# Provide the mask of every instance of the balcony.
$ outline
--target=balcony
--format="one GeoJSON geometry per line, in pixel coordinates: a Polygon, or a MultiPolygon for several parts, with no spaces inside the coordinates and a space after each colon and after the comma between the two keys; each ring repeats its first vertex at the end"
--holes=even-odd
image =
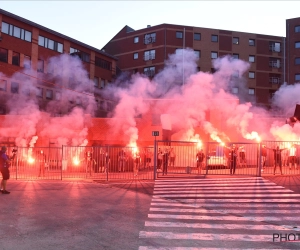
{"type": "Polygon", "coordinates": [[[145,36],[144,40],[144,44],[150,44],[156,42],[156,36],[145,36]]]}
{"type": "Polygon", "coordinates": [[[281,64],[280,65],[280,61],[270,61],[269,64],[270,67],[273,68],[280,68],[281,64]]]}
{"type": "Polygon", "coordinates": [[[272,44],[273,45],[269,45],[269,50],[275,52],[281,52],[281,50],[280,45],[272,44]]]}
{"type": "Polygon", "coordinates": [[[280,84],[281,80],[279,77],[269,77],[269,82],[273,84],[280,84]]]}
{"type": "Polygon", "coordinates": [[[146,70],[145,69],[144,74],[149,77],[153,77],[155,74],[155,70],[146,70]]]}
{"type": "Polygon", "coordinates": [[[144,60],[146,61],[155,59],[155,54],[148,54],[144,55],[144,60]]]}

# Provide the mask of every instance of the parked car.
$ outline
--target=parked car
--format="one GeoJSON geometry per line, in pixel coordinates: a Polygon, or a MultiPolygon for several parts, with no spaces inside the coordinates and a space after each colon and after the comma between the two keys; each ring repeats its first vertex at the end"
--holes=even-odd
{"type": "MultiPolygon", "coordinates": [[[[228,161],[227,157],[223,154],[220,155],[219,152],[217,155],[216,151],[213,151],[209,153],[207,159],[206,158],[207,162],[208,169],[217,169],[228,168],[228,161]]],[[[205,168],[207,167],[202,167],[205,168]]]]}

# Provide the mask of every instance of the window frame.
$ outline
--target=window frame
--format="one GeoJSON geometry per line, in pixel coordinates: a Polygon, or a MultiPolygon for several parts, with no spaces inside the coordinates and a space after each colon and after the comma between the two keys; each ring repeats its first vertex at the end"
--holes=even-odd
{"type": "Polygon", "coordinates": [[[211,51],[211,59],[217,59],[218,57],[218,52],[214,51],[211,51]],[[216,55],[216,57],[213,57],[213,53],[217,54],[216,55]]]}
{"type": "Polygon", "coordinates": [[[139,43],[139,36],[135,36],[133,40],[134,43],[139,43]]]}
{"type": "Polygon", "coordinates": [[[255,39],[249,39],[248,42],[249,46],[255,46],[255,41],[256,43],[255,39]]]}
{"type": "Polygon", "coordinates": [[[255,55],[249,55],[248,61],[252,63],[256,62],[255,61],[255,55]],[[249,58],[253,58],[253,62],[251,59],[249,58]]]}
{"type": "Polygon", "coordinates": [[[248,76],[249,79],[255,79],[255,72],[253,71],[249,71],[248,76]],[[253,74],[253,78],[252,76],[253,74]]]}
{"type": "Polygon", "coordinates": [[[300,31],[300,25],[296,25],[294,28],[294,32],[297,33],[299,33],[300,31]]]}
{"type": "Polygon", "coordinates": [[[133,53],[133,59],[136,60],[138,59],[138,52],[134,52],[136,53],[133,53]]]}
{"type": "Polygon", "coordinates": [[[201,41],[201,33],[194,33],[194,40],[197,41],[201,41]],[[196,39],[197,35],[199,35],[199,39],[196,39]]]}
{"type": "Polygon", "coordinates": [[[255,88],[249,88],[248,90],[248,94],[251,95],[255,95],[255,88]]]}
{"type": "Polygon", "coordinates": [[[232,42],[233,44],[238,45],[239,45],[239,37],[233,37],[232,42]],[[238,42],[235,42],[235,38],[237,41],[238,42]]]}
{"type": "Polygon", "coordinates": [[[179,39],[183,39],[183,32],[181,31],[176,31],[176,38],[179,39]]]}
{"type": "Polygon", "coordinates": [[[218,35],[212,34],[211,37],[211,42],[218,42],[218,35]],[[216,40],[213,39],[216,38],[216,40]]]}

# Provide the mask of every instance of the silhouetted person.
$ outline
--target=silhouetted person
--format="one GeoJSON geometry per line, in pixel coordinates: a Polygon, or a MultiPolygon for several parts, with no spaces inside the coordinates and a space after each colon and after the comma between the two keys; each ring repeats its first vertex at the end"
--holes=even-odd
{"type": "Polygon", "coordinates": [[[198,153],[196,155],[196,159],[198,171],[198,174],[200,174],[202,168],[204,163],[205,153],[204,155],[203,149],[200,149],[198,153]]]}
{"type": "Polygon", "coordinates": [[[2,194],[10,194],[10,192],[6,190],[7,181],[10,177],[10,173],[9,169],[10,165],[12,159],[13,160],[16,154],[16,150],[13,150],[13,153],[11,157],[10,157],[6,154],[7,148],[6,146],[2,146],[0,153],[0,169],[2,176],[1,186],[1,190],[2,194]]]}
{"type": "Polygon", "coordinates": [[[273,151],[274,155],[274,174],[275,176],[277,165],[278,165],[280,169],[281,175],[283,175],[282,170],[282,161],[281,152],[287,149],[288,148],[280,149],[278,145],[276,148],[267,148],[265,145],[265,148],[273,151]]]}

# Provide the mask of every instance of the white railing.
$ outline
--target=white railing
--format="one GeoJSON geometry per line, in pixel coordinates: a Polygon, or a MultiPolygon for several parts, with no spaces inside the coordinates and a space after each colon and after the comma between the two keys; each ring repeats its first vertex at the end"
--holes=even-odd
{"type": "Polygon", "coordinates": [[[280,84],[280,81],[281,79],[277,77],[270,77],[269,80],[270,83],[275,84],[280,84]]]}
{"type": "Polygon", "coordinates": [[[275,68],[280,68],[280,61],[270,61],[269,64],[270,67],[275,68]]]}

